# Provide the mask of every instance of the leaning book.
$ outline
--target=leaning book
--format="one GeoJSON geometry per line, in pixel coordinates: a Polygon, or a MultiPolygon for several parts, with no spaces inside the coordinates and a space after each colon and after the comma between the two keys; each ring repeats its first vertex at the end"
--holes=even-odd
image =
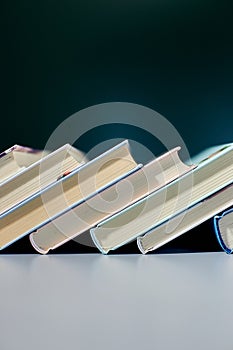
{"type": "Polygon", "coordinates": [[[1,184],[8,179],[14,176],[31,165],[45,156],[48,152],[20,145],[15,144],[15,145],[0,153],[0,184],[1,184]]]}
{"type": "MultiPolygon", "coordinates": [[[[231,246],[233,250],[233,228],[230,235],[229,229],[230,225],[226,226],[226,229],[223,229],[226,218],[215,215],[225,210],[233,205],[233,185],[229,185],[223,189],[209,196],[195,205],[170,219],[146,233],[142,236],[137,238],[137,243],[140,250],[143,254],[156,250],[167,243],[215,216],[215,226],[218,239],[223,248],[223,242],[225,241],[224,247],[231,246]],[[221,227],[222,228],[217,230],[217,227],[221,227]],[[223,234],[219,235],[221,231],[223,234]]],[[[233,215],[231,215],[232,223],[233,225],[233,215]]]]}
{"type": "Polygon", "coordinates": [[[45,188],[51,184],[56,182],[58,178],[68,171],[72,171],[81,166],[84,162],[84,157],[82,153],[70,145],[67,144],[52,152],[35,150],[31,148],[16,145],[0,154],[0,173],[1,177],[0,188],[1,193],[0,196],[0,215],[2,215],[15,207],[32,196],[36,195],[41,189],[45,188]]]}
{"type": "MultiPolygon", "coordinates": [[[[47,185],[47,176],[51,175],[49,164],[40,164],[40,176],[45,186],[34,194],[22,201],[16,206],[0,215],[0,249],[3,249],[25,235],[31,233],[42,225],[48,222],[67,210],[75,203],[82,201],[120,178],[140,167],[135,161],[131,155],[128,142],[124,141],[90,161],[80,166],[75,165],[67,170],[58,166],[56,161],[53,163],[56,171],[52,171],[53,177],[53,182],[47,185]]],[[[15,186],[15,197],[18,192],[15,186]]],[[[9,201],[11,196],[7,197],[9,201]]],[[[64,155],[60,158],[64,159],[64,155]]]]}
{"type": "Polygon", "coordinates": [[[204,151],[204,159],[200,160],[200,157],[196,157],[196,162],[199,161],[198,165],[195,169],[168,185],[142,199],[101,223],[91,230],[91,235],[94,242],[101,252],[105,254],[137,238],[154,229],[166,221],[199,203],[208,197],[230,185],[233,181],[233,145],[230,144],[217,147],[208,151],[204,151]]]}
{"type": "Polygon", "coordinates": [[[83,233],[93,227],[100,222],[133,203],[146,196],[150,193],[164,186],[178,177],[192,170],[196,166],[184,164],[180,159],[178,153],[181,147],[177,147],[153,160],[142,167],[140,167],[117,182],[112,184],[90,197],[76,203],[63,214],[46,224],[30,235],[30,240],[34,248],[40,253],[45,254],[50,250],[56,248],[83,233]]]}

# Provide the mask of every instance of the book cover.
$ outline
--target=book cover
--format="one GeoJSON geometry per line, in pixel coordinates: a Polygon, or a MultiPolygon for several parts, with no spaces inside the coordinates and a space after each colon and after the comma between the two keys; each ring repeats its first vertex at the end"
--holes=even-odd
{"type": "Polygon", "coordinates": [[[221,213],[223,214],[214,216],[213,220],[214,226],[214,230],[218,241],[223,250],[228,254],[229,254],[233,253],[233,208],[231,208],[221,213]]]}

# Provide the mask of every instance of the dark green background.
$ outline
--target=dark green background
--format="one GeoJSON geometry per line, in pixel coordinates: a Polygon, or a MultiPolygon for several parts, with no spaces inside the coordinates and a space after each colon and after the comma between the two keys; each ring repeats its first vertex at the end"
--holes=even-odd
{"type": "MultiPolygon", "coordinates": [[[[233,91],[233,43],[232,5],[230,1],[170,0],[158,0],[80,1],[76,0],[56,1],[11,0],[3,3],[3,13],[1,51],[2,66],[1,151],[15,143],[42,148],[52,132],[64,119],[81,109],[99,103],[115,101],[123,101],[141,104],[156,110],[168,119],[179,131],[191,153],[195,153],[210,145],[224,143],[233,141],[232,133],[233,121],[232,115],[233,109],[232,95],[233,91]]],[[[121,128],[113,128],[109,131],[109,137],[122,137],[121,128]]],[[[89,148],[90,140],[87,135],[82,147],[86,152],[89,148]]],[[[96,135],[96,142],[100,140],[102,131],[100,127],[96,135]]],[[[96,143],[92,132],[92,144],[96,143]]]]}

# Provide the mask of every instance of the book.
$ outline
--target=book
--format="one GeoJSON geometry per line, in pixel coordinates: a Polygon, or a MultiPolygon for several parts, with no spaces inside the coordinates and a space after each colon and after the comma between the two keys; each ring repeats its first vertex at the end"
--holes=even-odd
{"type": "MultiPolygon", "coordinates": [[[[92,194],[106,187],[109,183],[113,182],[134,170],[138,167],[130,152],[128,141],[124,141],[92,160],[86,163],[62,177],[62,173],[59,165],[59,172],[55,175],[59,177],[55,182],[43,188],[38,192],[21,202],[16,206],[0,215],[0,249],[3,249],[25,235],[30,233],[72,207],[73,204],[83,200],[92,194]]],[[[41,177],[44,184],[49,167],[44,164],[40,167],[45,175],[41,177]]]]}
{"type": "Polygon", "coordinates": [[[57,179],[68,171],[72,171],[85,163],[84,155],[79,151],[70,145],[67,144],[50,153],[47,151],[39,151],[16,145],[1,154],[0,161],[0,173],[5,176],[0,183],[0,216],[31,196],[39,192],[40,190],[57,181],[57,179]]]}
{"type": "Polygon", "coordinates": [[[45,254],[50,250],[54,249],[93,227],[99,222],[131,204],[144,197],[155,190],[160,188],[185,173],[193,169],[195,165],[186,165],[180,159],[178,153],[181,147],[177,147],[172,150],[153,160],[144,166],[115,183],[106,188],[101,192],[82,202],[76,203],[73,209],[51,221],[30,235],[30,240],[34,248],[40,253],[45,254]]]}
{"type": "MultiPolygon", "coordinates": [[[[142,236],[137,238],[137,244],[140,251],[144,254],[155,250],[167,243],[183,234],[215,216],[215,221],[216,219],[221,217],[215,215],[219,213],[233,205],[233,185],[230,185],[210,196],[178,215],[173,217],[169,220],[149,231],[142,236]]],[[[233,230],[232,232],[232,250],[233,248],[233,230]]],[[[233,215],[231,215],[232,223],[233,225],[233,215]]],[[[216,223],[214,227],[217,227],[216,223]]],[[[222,231],[226,233],[226,230],[222,231]]]]}
{"type": "Polygon", "coordinates": [[[200,157],[195,158],[200,162],[195,169],[179,178],[175,181],[168,185],[142,199],[118,213],[98,224],[95,228],[91,229],[91,236],[95,244],[102,253],[106,254],[111,250],[113,250],[133,240],[158,226],[167,220],[202,201],[206,198],[219,191],[233,182],[233,144],[220,146],[206,153],[204,159],[200,161],[200,157]]]}
{"type": "Polygon", "coordinates": [[[35,162],[43,157],[47,152],[15,144],[8,149],[0,153],[0,184],[7,179],[21,171],[35,162]]]}
{"type": "MultiPolygon", "coordinates": [[[[213,219],[214,221],[214,227],[215,233],[219,243],[222,248],[227,254],[231,254],[233,251],[233,208],[230,208],[222,213],[221,215],[215,215],[213,219]]],[[[233,197],[233,192],[232,194],[232,199],[233,197]]],[[[231,202],[231,206],[233,205],[231,202]]]]}

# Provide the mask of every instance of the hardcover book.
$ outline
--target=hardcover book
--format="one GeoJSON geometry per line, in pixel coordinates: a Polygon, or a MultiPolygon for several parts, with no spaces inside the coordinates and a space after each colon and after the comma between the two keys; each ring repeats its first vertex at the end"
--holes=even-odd
{"type": "Polygon", "coordinates": [[[73,210],[69,210],[64,214],[51,221],[30,235],[30,239],[33,246],[38,252],[45,254],[50,250],[54,249],[72,239],[91,228],[99,222],[144,197],[174,180],[178,177],[194,168],[194,166],[184,164],[180,159],[178,153],[181,147],[177,147],[159,157],[132,173],[115,183],[104,189],[85,201],[74,203],[73,210]]]}
{"type": "MultiPolygon", "coordinates": [[[[42,176],[43,188],[28,198],[22,201],[16,206],[0,215],[0,249],[2,249],[25,235],[33,231],[66,211],[78,202],[83,201],[94,193],[96,193],[115,181],[135,170],[138,166],[131,155],[128,142],[123,142],[83,165],[77,168],[77,161],[72,172],[67,173],[63,176],[65,168],[57,167],[57,162],[55,158],[54,165],[55,169],[52,173],[50,167],[46,164],[40,164],[40,168],[44,176],[42,176]],[[47,175],[52,176],[53,180],[51,184],[47,184],[47,175]],[[54,183],[54,177],[57,179],[54,183]]],[[[5,195],[8,201],[11,201],[12,192],[8,190],[5,195]]],[[[71,170],[68,157],[68,169],[71,170]]],[[[17,196],[17,189],[14,196],[17,196]]]]}
{"type": "Polygon", "coordinates": [[[56,182],[58,178],[68,171],[72,171],[80,166],[84,163],[84,157],[82,153],[70,145],[68,144],[61,147],[55,151],[50,153],[46,151],[40,151],[16,145],[4,152],[0,156],[0,172],[2,181],[0,183],[0,216],[19,204],[37,193],[42,189],[51,184],[56,182]]]}
{"type": "Polygon", "coordinates": [[[0,153],[0,184],[9,178],[15,175],[19,172],[26,168],[40,159],[47,154],[47,152],[23,146],[17,145],[17,144],[0,153]]]}
{"type": "MultiPolygon", "coordinates": [[[[137,238],[137,243],[140,250],[143,254],[153,251],[188,231],[201,224],[212,217],[233,205],[233,185],[230,185],[201,201],[187,210],[156,227],[146,233],[142,236],[137,238]]],[[[229,246],[230,242],[229,238],[231,237],[231,249],[233,249],[233,229],[231,232],[225,228],[223,231],[224,224],[221,220],[226,217],[215,216],[215,222],[216,232],[220,242],[226,241],[227,242],[225,246],[229,246]],[[225,233],[219,237],[219,232],[225,233]]],[[[231,218],[233,221],[233,214],[231,218]]]]}
{"type": "Polygon", "coordinates": [[[199,164],[195,169],[168,185],[142,199],[106,220],[98,224],[95,228],[91,229],[91,236],[96,245],[102,253],[106,254],[109,250],[113,250],[133,240],[149,231],[154,229],[166,221],[197,204],[231,184],[233,181],[233,144],[219,147],[206,153],[202,162],[198,156],[199,164]]]}

